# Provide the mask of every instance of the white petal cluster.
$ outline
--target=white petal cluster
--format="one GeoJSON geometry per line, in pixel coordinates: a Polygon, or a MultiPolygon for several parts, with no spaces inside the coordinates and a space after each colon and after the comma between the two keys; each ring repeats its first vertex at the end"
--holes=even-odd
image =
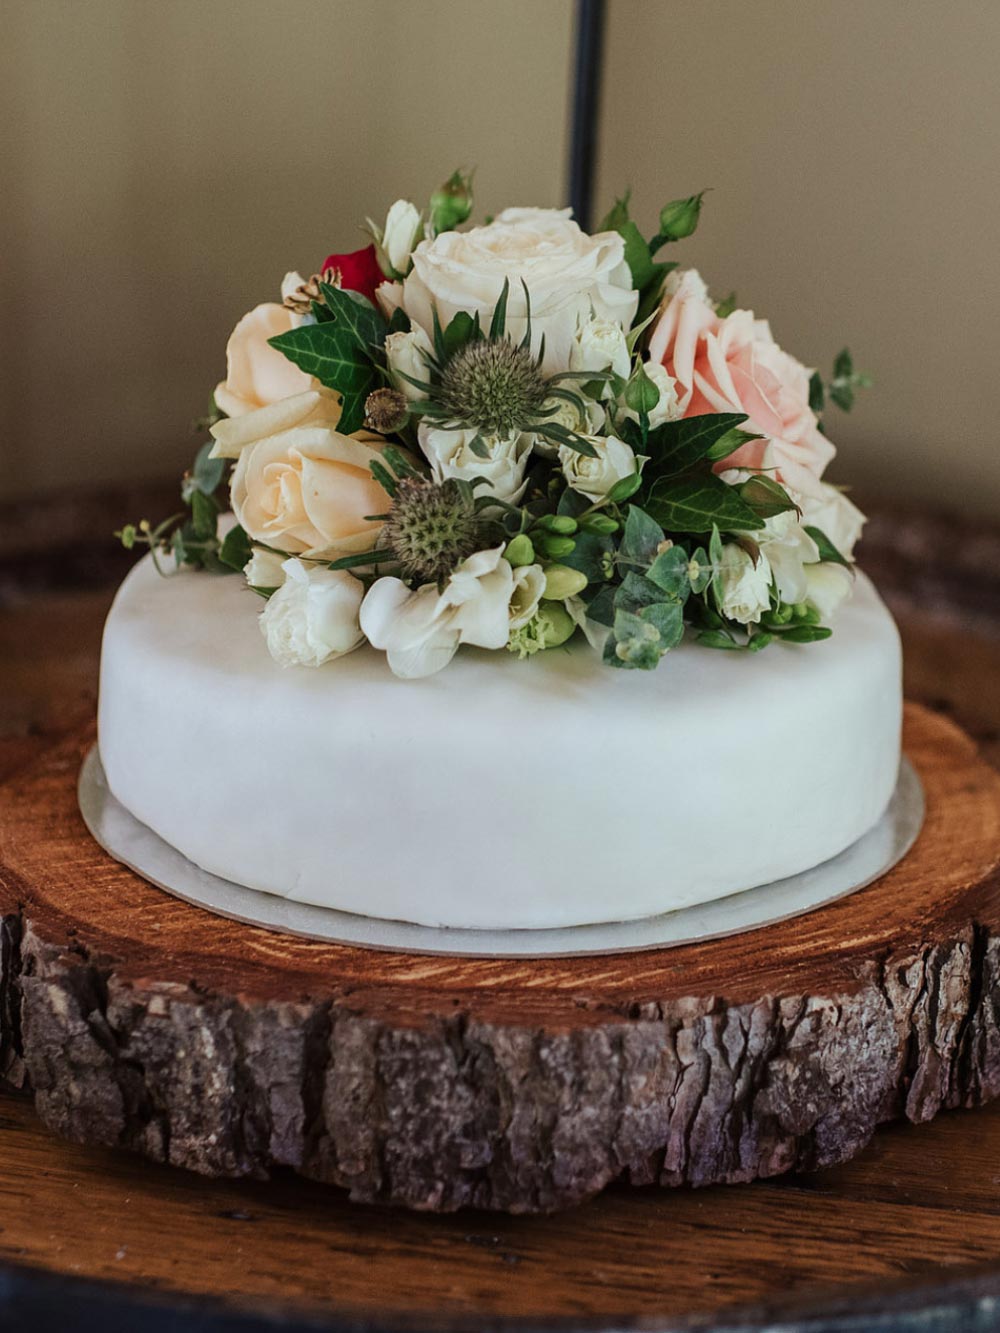
{"type": "Polygon", "coordinates": [[[356,648],[364,639],[359,622],[359,612],[364,594],[363,584],[348,573],[305,563],[295,558],[284,561],[282,584],[269,599],[260,617],[260,626],[271,655],[279,665],[317,667],[356,648]]]}
{"type": "Polygon", "coordinates": [[[628,444],[614,436],[590,436],[589,441],[595,451],[595,456],[587,456],[565,444],[559,448],[559,458],[567,485],[595,503],[602,502],[618,482],[634,474],[640,466],[635,454],[628,444]]]}
{"type": "Polygon", "coordinates": [[[508,503],[516,503],[522,498],[525,488],[525,472],[535,437],[530,433],[520,432],[507,436],[483,435],[472,428],[449,430],[421,424],[418,432],[420,445],[431,466],[434,479],[439,482],[451,478],[472,481],[482,478],[487,484],[477,488],[477,495],[491,495],[508,503]],[[475,452],[472,446],[477,439],[488,454],[485,458],[475,452]]]}

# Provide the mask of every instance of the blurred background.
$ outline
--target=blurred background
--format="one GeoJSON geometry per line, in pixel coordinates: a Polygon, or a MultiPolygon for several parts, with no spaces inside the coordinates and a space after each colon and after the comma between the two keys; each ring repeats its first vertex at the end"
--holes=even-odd
{"type": "MultiPolygon", "coordinates": [[[[363,244],[357,224],[404,194],[420,202],[456,166],[477,167],[477,216],[511,203],[565,203],[573,13],[572,0],[283,0],[0,0],[0,90],[5,141],[0,159],[2,500],[175,476],[195,447],[190,427],[224,370],[225,341],[236,319],[258,301],[275,299],[285,270],[313,271],[327,253],[363,244]]],[[[829,428],[842,453],[831,476],[873,499],[992,513],[1000,500],[998,433],[986,400],[996,373],[1000,268],[997,244],[1000,5],[991,0],[685,0],[609,0],[596,216],[629,184],[642,228],[652,233],[660,203],[711,186],[698,233],[676,253],[770,321],[780,343],[824,372],[845,342],[878,383],[848,419],[832,414],[829,428]]]]}

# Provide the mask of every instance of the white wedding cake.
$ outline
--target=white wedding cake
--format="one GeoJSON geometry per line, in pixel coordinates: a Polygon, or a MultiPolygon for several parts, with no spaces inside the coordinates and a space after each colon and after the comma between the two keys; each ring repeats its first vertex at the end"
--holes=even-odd
{"type": "Polygon", "coordinates": [[[713,900],[810,869],[844,850],[879,822],[896,784],[900,755],[900,647],[891,617],[852,559],[864,516],[823,474],[835,451],[821,415],[829,402],[846,411],[866,381],[844,349],[827,381],[779,347],[768,324],[665,256],[698,225],[701,194],[666,203],[648,241],[621,198],[592,235],[564,210],[513,208],[470,228],[471,181],[456,171],[423,208],[398,200],[365,249],[330,256],[310,279],[287,273],[279,302],[262,302],[236,324],[208,422],[211,435],[183,482],[181,516],[122,528],[123,544],[150,550],[122,587],[106,624],[98,742],[110,791],[127,810],[197,865],[234,883],[305,903],[434,927],[528,929],[638,919],[713,900]]]}
{"type": "Polygon", "coordinates": [[[508,654],[463,649],[446,671],[427,680],[399,681],[373,649],[361,648],[326,671],[278,667],[267,654],[253,616],[252,595],[234,579],[182,572],[161,579],[147,556],[124,582],[109,617],[104,642],[99,723],[100,751],[111,792],[130,812],[202,868],[237,883],[307,903],[436,926],[484,928],[560,927],[663,913],[796,873],[840,852],[879,820],[894,788],[900,758],[900,649],[892,618],[863,574],[830,639],[807,649],[778,646],[753,658],[681,645],[655,673],[609,671],[585,642],[520,661],[508,654]]]}

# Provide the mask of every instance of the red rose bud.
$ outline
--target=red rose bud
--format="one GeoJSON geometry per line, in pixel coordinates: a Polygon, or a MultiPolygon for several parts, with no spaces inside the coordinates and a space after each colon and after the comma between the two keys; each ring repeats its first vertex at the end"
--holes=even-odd
{"type": "Polygon", "coordinates": [[[374,303],[376,288],[386,280],[377,262],[375,246],[372,244],[362,249],[346,254],[333,254],[328,256],[323,265],[324,270],[331,269],[335,270],[335,283],[343,289],[357,291],[374,303]]]}

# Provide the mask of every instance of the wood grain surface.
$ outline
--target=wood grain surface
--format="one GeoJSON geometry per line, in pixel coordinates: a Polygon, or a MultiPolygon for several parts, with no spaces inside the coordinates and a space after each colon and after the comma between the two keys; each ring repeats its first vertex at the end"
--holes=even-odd
{"type": "MultiPolygon", "coordinates": [[[[692,1316],[750,1327],[748,1305],[767,1304],[769,1317],[822,1303],[864,1311],[901,1283],[914,1301],[944,1301],[942,1279],[970,1270],[995,1274],[1000,1257],[1000,1107],[942,1114],[928,1125],[886,1125],[862,1154],[848,1164],[745,1186],[666,1191],[612,1187],[589,1205],[550,1217],[511,1217],[474,1213],[443,1217],[354,1207],[340,1193],[279,1171],[272,1181],[205,1179],[107,1149],[72,1145],[45,1132],[23,1094],[0,1097],[0,1260],[55,1273],[84,1275],[171,1293],[208,1293],[259,1311],[290,1304],[315,1316],[355,1316],[368,1323],[418,1319],[438,1328],[450,1316],[467,1328],[509,1316],[620,1324],[640,1316],[656,1327],[679,1326],[692,1316]]],[[[0,573],[0,773],[12,774],[92,715],[100,625],[111,596],[108,587],[22,592],[20,581],[5,583],[0,573]]],[[[891,517],[882,521],[871,567],[901,622],[906,656],[907,691],[970,730],[987,756],[1000,761],[1000,632],[995,622],[962,604],[960,591],[928,587],[922,556],[934,543],[905,529],[897,541],[891,517]]],[[[996,570],[997,537],[984,534],[975,567],[983,569],[983,543],[996,570]]],[[[998,1282],[990,1276],[956,1290],[995,1292],[998,1282]]]]}

